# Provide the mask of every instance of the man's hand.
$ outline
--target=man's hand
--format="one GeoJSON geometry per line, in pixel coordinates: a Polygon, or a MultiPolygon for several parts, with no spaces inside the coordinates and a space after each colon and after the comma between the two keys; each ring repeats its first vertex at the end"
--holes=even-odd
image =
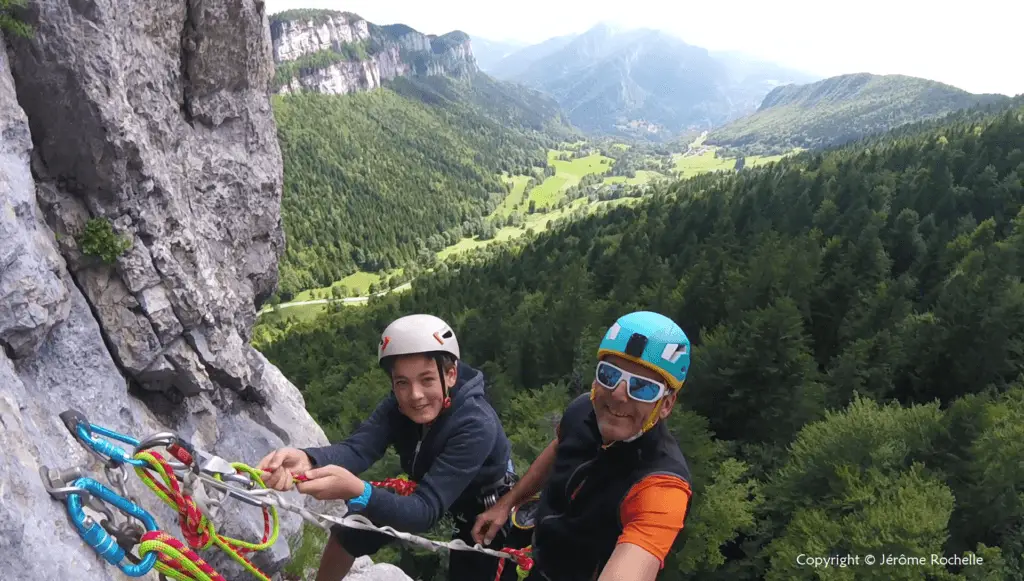
{"type": "Polygon", "coordinates": [[[476,520],[471,534],[475,542],[484,546],[488,546],[501,530],[504,525],[507,521],[510,513],[510,508],[500,501],[489,509],[479,515],[476,520]]]}
{"type": "Polygon", "coordinates": [[[331,465],[310,470],[304,473],[306,480],[296,485],[297,490],[301,493],[310,495],[319,500],[332,500],[336,499],[347,500],[359,496],[364,491],[364,482],[345,468],[335,465],[331,465]]]}
{"type": "Polygon", "coordinates": [[[264,482],[268,488],[283,491],[291,490],[293,483],[293,476],[311,470],[312,466],[306,453],[296,448],[281,448],[270,453],[261,460],[256,468],[270,475],[264,477],[264,482]]]}

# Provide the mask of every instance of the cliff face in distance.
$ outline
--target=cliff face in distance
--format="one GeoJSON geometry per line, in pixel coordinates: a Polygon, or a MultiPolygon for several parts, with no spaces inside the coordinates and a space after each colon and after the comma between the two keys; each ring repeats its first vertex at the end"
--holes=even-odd
{"type": "Polygon", "coordinates": [[[270,26],[276,72],[273,83],[275,91],[282,94],[305,91],[333,94],[343,94],[377,88],[385,81],[402,76],[446,76],[460,78],[469,76],[478,71],[469,36],[457,30],[441,36],[423,34],[405,25],[377,26],[352,13],[323,10],[299,9],[272,15],[270,26]]]}

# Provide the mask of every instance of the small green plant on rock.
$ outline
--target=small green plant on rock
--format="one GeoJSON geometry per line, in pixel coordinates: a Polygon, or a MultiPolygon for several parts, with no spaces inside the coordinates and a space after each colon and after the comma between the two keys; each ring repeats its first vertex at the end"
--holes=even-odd
{"type": "Polygon", "coordinates": [[[131,248],[132,244],[130,240],[115,233],[110,222],[104,218],[92,218],[86,224],[85,231],[75,238],[81,250],[86,255],[99,257],[104,263],[113,264],[119,256],[131,248]]]}
{"type": "Polygon", "coordinates": [[[16,15],[17,9],[23,8],[27,5],[27,0],[0,0],[0,31],[11,34],[28,38],[32,35],[32,27],[25,23],[16,15]]]}

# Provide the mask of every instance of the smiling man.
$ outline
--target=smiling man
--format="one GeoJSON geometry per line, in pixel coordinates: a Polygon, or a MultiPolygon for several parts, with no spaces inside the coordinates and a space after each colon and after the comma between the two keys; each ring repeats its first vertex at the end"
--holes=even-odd
{"type": "Polygon", "coordinates": [[[691,497],[688,465],[665,422],[685,381],[690,362],[690,342],[680,326],[661,314],[643,311],[622,316],[606,333],[597,352],[598,362],[591,392],[580,396],[568,406],[559,423],[556,439],[537,458],[521,481],[493,507],[478,517],[473,533],[473,539],[485,545],[500,533],[511,509],[543,489],[533,537],[534,567],[528,579],[551,581],[654,581],[664,561],[684,523],[691,497]]]}

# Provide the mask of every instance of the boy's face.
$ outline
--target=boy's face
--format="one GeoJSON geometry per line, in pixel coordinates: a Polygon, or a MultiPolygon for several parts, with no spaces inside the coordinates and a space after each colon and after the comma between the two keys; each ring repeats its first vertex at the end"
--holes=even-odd
{"type": "MultiPolygon", "coordinates": [[[[438,370],[435,360],[425,355],[408,355],[396,358],[392,368],[392,386],[402,413],[418,424],[424,424],[432,422],[443,411],[444,390],[438,374],[438,370]]],[[[445,372],[446,383],[449,387],[454,385],[457,377],[457,368],[453,366],[445,372]]]]}
{"type": "MultiPolygon", "coordinates": [[[[613,391],[600,384],[595,378],[592,385],[596,393],[593,403],[600,432],[605,443],[628,439],[641,431],[645,422],[657,404],[657,401],[648,403],[635,400],[628,395],[626,384],[621,380],[613,391]]],[[[607,355],[601,359],[627,372],[663,383],[664,379],[658,374],[645,367],[615,355],[607,355]]],[[[674,404],[676,393],[670,390],[663,398],[664,402],[659,412],[659,421],[669,415],[674,404]]]]}

